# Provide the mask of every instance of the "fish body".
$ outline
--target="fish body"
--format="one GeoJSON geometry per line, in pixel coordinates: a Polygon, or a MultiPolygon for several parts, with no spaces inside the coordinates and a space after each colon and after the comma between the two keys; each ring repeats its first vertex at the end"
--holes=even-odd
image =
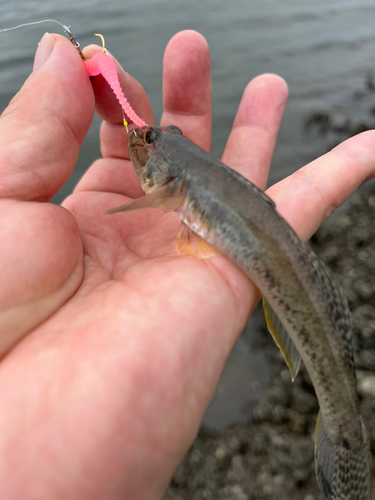
{"type": "Polygon", "coordinates": [[[268,326],[283,354],[293,378],[298,371],[300,355],[305,364],[314,386],[320,407],[316,431],[315,453],[317,479],[325,498],[339,500],[370,500],[370,460],[368,436],[360,414],[357,395],[350,322],[347,302],[340,288],[335,283],[329,270],[307,246],[301,242],[290,226],[278,213],[272,200],[253,184],[184,137],[177,127],[141,127],[129,134],[129,151],[134,168],[141,181],[146,196],[110,212],[156,207],[175,211],[190,229],[229,258],[249,276],[262,293],[268,326]]]}

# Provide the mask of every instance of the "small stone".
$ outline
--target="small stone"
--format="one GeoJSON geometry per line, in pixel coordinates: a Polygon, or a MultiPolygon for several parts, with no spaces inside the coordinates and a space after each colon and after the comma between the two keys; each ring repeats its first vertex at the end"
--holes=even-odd
{"type": "Polygon", "coordinates": [[[221,493],[220,497],[227,500],[227,499],[234,500],[247,500],[249,499],[248,495],[244,493],[240,485],[236,484],[237,485],[228,485],[224,487],[221,491],[221,493]]]}
{"type": "Polygon", "coordinates": [[[307,393],[305,390],[298,386],[294,386],[292,394],[292,403],[291,405],[292,409],[296,411],[301,414],[307,414],[316,412],[318,408],[317,398],[312,394],[307,393]]]}
{"type": "Polygon", "coordinates": [[[229,483],[231,482],[237,484],[242,484],[246,479],[248,475],[247,470],[245,470],[243,463],[242,458],[238,456],[234,456],[232,460],[230,468],[226,476],[226,478],[229,483]]]}
{"type": "Polygon", "coordinates": [[[224,458],[227,454],[227,450],[223,447],[220,447],[220,446],[215,450],[214,454],[216,458],[220,460],[224,458]]]}
{"type": "Polygon", "coordinates": [[[209,490],[208,489],[204,489],[201,491],[201,495],[203,499],[210,500],[214,498],[214,497],[213,493],[209,490]]]}
{"type": "Polygon", "coordinates": [[[259,432],[254,435],[252,440],[251,443],[251,451],[255,454],[265,454],[269,448],[269,441],[268,436],[266,436],[264,432],[259,432]]]}
{"type": "Polygon", "coordinates": [[[240,441],[236,435],[233,435],[230,440],[229,442],[229,446],[232,451],[237,451],[239,448],[241,443],[240,442],[240,441]]]}
{"type": "Polygon", "coordinates": [[[252,415],[255,422],[267,421],[271,421],[273,413],[274,405],[270,404],[267,400],[262,400],[253,411],[252,415]]]}
{"type": "Polygon", "coordinates": [[[359,394],[363,397],[375,397],[375,375],[368,375],[359,380],[358,383],[358,387],[357,387],[359,394]]]}
{"type": "Polygon", "coordinates": [[[368,300],[373,294],[374,293],[372,284],[363,282],[358,280],[354,284],[355,290],[358,294],[360,299],[363,300],[368,300]]]}
{"type": "Polygon", "coordinates": [[[297,468],[293,470],[293,478],[298,482],[304,483],[308,481],[310,479],[311,475],[311,468],[309,467],[300,467],[302,468],[297,468]]]}
{"type": "Polygon", "coordinates": [[[280,405],[277,405],[273,410],[273,420],[272,418],[273,423],[279,423],[283,422],[286,418],[286,411],[284,407],[280,405]]]}
{"type": "Polygon", "coordinates": [[[325,262],[329,264],[332,263],[339,257],[340,253],[340,249],[336,246],[332,245],[332,246],[327,248],[323,253],[322,251],[321,257],[325,262]]]}
{"type": "Polygon", "coordinates": [[[287,409],[287,416],[289,420],[289,427],[292,432],[296,434],[304,434],[306,430],[306,417],[291,409],[287,409]]]}
{"type": "Polygon", "coordinates": [[[286,383],[290,383],[291,379],[290,371],[286,369],[283,369],[281,373],[281,379],[286,383]]]}
{"type": "Polygon", "coordinates": [[[287,393],[285,389],[280,385],[275,385],[268,388],[266,396],[268,401],[275,406],[277,405],[281,405],[282,406],[286,403],[287,399],[287,393]]]}
{"type": "Polygon", "coordinates": [[[359,252],[358,255],[359,260],[364,261],[366,262],[369,258],[369,256],[367,252],[363,250],[359,252]]]}
{"type": "Polygon", "coordinates": [[[190,459],[190,464],[193,465],[194,465],[200,462],[202,455],[201,451],[199,449],[195,449],[192,453],[190,459]]]}
{"type": "Polygon", "coordinates": [[[362,335],[367,338],[369,338],[373,336],[374,334],[374,326],[372,325],[368,326],[363,327],[362,331],[362,335]]]}
{"type": "Polygon", "coordinates": [[[363,350],[360,352],[360,356],[362,360],[362,362],[365,368],[369,370],[375,370],[375,352],[374,352],[370,350],[363,350]]]}

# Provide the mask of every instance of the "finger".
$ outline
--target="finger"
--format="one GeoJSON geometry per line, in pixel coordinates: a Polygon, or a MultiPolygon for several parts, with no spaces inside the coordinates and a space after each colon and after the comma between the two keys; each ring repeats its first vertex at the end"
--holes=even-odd
{"type": "MultiPolygon", "coordinates": [[[[123,125],[123,118],[122,109],[117,99],[112,90],[104,78],[100,75],[91,78],[92,87],[94,91],[96,104],[95,109],[104,122],[101,128],[101,152],[104,158],[129,158],[127,148],[127,136],[126,131],[123,125]]],[[[117,61],[113,58],[116,66],[119,80],[121,87],[126,98],[136,113],[148,124],[153,124],[153,118],[151,106],[143,88],[136,80],[126,73],[117,61]]],[[[83,49],[84,57],[89,58],[103,49],[95,45],[91,45],[83,49]]]]}
{"type": "Polygon", "coordinates": [[[325,155],[309,164],[287,178],[271,187],[267,192],[276,203],[278,210],[295,230],[301,239],[305,241],[311,237],[323,221],[353,193],[361,183],[375,177],[375,131],[367,131],[344,142],[325,155]]]}
{"type": "Polygon", "coordinates": [[[130,161],[114,158],[108,159],[99,159],[94,163],[83,177],[75,189],[75,192],[89,191],[106,192],[121,194],[130,198],[137,198],[144,195],[140,182],[134,171],[130,161]]]}
{"type": "Polygon", "coordinates": [[[75,165],[82,142],[92,121],[94,102],[90,84],[77,51],[67,39],[59,35],[46,34],[41,41],[39,53],[36,57],[37,64],[41,63],[40,56],[42,51],[46,55],[50,52],[49,58],[33,72],[0,118],[0,170],[1,174],[0,197],[15,198],[25,200],[49,200],[67,180],[75,165]]]}
{"type": "Polygon", "coordinates": [[[256,78],[249,83],[244,93],[228,140],[223,154],[222,161],[249,179],[261,189],[265,189],[272,157],[276,141],[288,94],[288,90],[285,81],[276,75],[266,74],[256,78]]]}
{"type": "Polygon", "coordinates": [[[163,92],[164,111],[161,121],[161,126],[177,125],[187,137],[206,150],[210,150],[211,136],[211,84],[209,51],[207,43],[201,35],[193,31],[183,31],[174,36],[167,46],[164,57],[163,92]]]}

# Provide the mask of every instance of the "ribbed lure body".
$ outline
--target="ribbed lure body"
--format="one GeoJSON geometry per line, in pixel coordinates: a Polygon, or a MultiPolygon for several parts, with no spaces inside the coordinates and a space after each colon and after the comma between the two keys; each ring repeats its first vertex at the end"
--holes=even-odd
{"type": "Polygon", "coordinates": [[[115,64],[111,56],[106,52],[98,52],[91,58],[84,61],[84,66],[89,77],[101,74],[108,83],[116,96],[123,110],[130,120],[139,127],[147,125],[143,120],[139,118],[130,105],[125,97],[120,85],[115,64]]]}

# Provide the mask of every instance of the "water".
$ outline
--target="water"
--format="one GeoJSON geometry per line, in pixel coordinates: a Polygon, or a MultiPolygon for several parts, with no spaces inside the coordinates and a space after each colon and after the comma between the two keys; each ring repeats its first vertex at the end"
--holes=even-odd
{"type": "MultiPolygon", "coordinates": [[[[373,0],[340,0],[305,2],[298,0],[233,0],[229,3],[225,0],[129,0],[120,4],[116,0],[46,1],[0,0],[1,28],[46,18],[54,18],[70,26],[80,44],[98,43],[93,34],[99,32],[105,36],[107,46],[126,70],[141,82],[150,97],[157,123],[162,111],[162,61],[164,49],[172,36],[182,29],[194,29],[204,35],[210,45],[213,88],[213,142],[212,151],[215,156],[221,155],[243,91],[249,80],[261,73],[272,72],[279,74],[289,83],[290,95],[274,156],[269,183],[273,184],[323,153],[345,136],[346,132],[337,132],[339,125],[348,121],[353,129],[363,122],[372,127],[374,120],[375,95],[371,84],[375,66],[375,5],[373,0]],[[324,112],[335,125],[321,134],[318,127],[313,127],[307,133],[305,123],[311,113],[324,112]]],[[[19,89],[31,71],[36,45],[45,31],[62,33],[57,25],[42,25],[0,34],[0,110],[4,109],[11,98],[19,89]]],[[[77,166],[69,181],[53,200],[58,203],[69,193],[92,161],[100,155],[98,137],[100,120],[96,117],[83,146],[77,166]]],[[[222,426],[240,417],[240,411],[234,410],[230,417],[208,419],[207,425],[222,426]]],[[[239,355],[251,356],[244,342],[239,355]]],[[[209,410],[213,413],[218,396],[209,410]]],[[[240,408],[247,406],[241,398],[240,408]]],[[[241,385],[241,374],[236,379],[241,385]]]]}

